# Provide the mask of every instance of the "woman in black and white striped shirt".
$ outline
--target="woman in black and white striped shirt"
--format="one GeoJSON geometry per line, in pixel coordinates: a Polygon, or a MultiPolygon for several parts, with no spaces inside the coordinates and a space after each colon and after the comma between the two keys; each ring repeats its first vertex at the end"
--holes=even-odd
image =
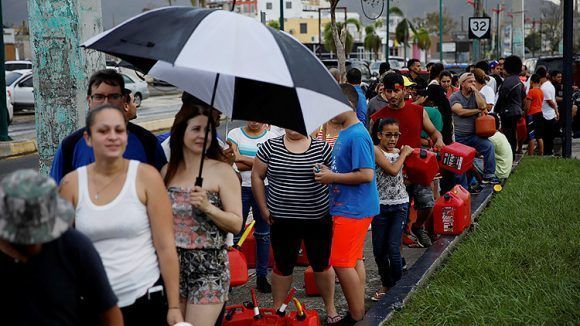
{"type": "Polygon", "coordinates": [[[276,266],[272,275],[272,291],[275,309],[279,308],[292,285],[292,275],[302,240],[304,242],[308,258],[315,273],[316,282],[325,303],[328,320],[333,321],[338,317],[334,304],[334,273],[329,264],[330,249],[332,237],[332,221],[329,214],[329,191],[327,186],[314,181],[314,170],[320,163],[330,167],[332,163],[332,149],[327,143],[286,129],[286,135],[268,140],[259,147],[252,171],[252,189],[256,200],[261,210],[262,215],[271,226],[271,240],[276,266]],[[267,177],[269,185],[268,194],[266,199],[264,181],[267,177]]]}

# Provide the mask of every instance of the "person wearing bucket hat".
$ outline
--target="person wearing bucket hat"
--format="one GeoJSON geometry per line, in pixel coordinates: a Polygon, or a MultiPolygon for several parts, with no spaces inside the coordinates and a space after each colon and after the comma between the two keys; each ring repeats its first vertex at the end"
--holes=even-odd
{"type": "Polygon", "coordinates": [[[104,325],[123,325],[122,316],[115,296],[110,286],[100,258],[90,241],[83,235],[70,227],[74,218],[74,208],[58,195],[56,183],[50,178],[39,174],[33,170],[20,170],[7,175],[0,183],[0,287],[2,291],[0,302],[2,322],[6,325],[38,325],[42,324],[59,325],[76,325],[87,324],[100,319],[104,325]]]}
{"type": "Polygon", "coordinates": [[[76,208],[75,227],[90,239],[101,256],[110,283],[118,299],[125,325],[172,325],[183,320],[179,305],[179,268],[172,227],[171,207],[162,178],[155,168],[135,160],[128,160],[123,157],[128,141],[128,129],[123,111],[115,105],[106,104],[90,110],[87,114],[84,139],[95,154],[95,162],[71,172],[62,179],[60,194],[76,208]]]}

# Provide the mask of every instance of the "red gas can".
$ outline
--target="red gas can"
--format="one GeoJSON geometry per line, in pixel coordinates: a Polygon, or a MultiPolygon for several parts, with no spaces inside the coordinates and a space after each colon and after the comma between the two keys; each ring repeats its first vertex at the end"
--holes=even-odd
{"type": "Polygon", "coordinates": [[[320,294],[316,284],[313,270],[311,266],[307,266],[309,267],[304,271],[304,281],[305,291],[306,295],[313,296],[319,296],[320,294]]]}
{"type": "Polygon", "coordinates": [[[308,266],[309,264],[305,246],[303,241],[302,241],[299,254],[298,255],[296,263],[297,266],[308,266]]]}
{"type": "Polygon", "coordinates": [[[484,137],[485,138],[493,136],[497,132],[496,127],[495,118],[484,113],[476,119],[475,122],[475,127],[476,135],[480,137],[484,137]]]}
{"type": "Polygon", "coordinates": [[[471,224],[471,194],[464,188],[460,185],[456,185],[451,191],[457,196],[461,199],[463,200],[464,204],[464,212],[463,212],[465,220],[465,227],[469,227],[471,224]]]}
{"type": "Polygon", "coordinates": [[[303,305],[302,311],[292,311],[286,318],[286,325],[289,326],[320,326],[320,319],[318,314],[316,310],[307,310],[303,305]]]}
{"type": "Polygon", "coordinates": [[[474,159],[476,154],[476,150],[472,147],[456,142],[454,142],[449,145],[443,147],[440,154],[440,158],[439,163],[440,167],[454,173],[458,174],[462,174],[472,168],[474,159]]]}
{"type": "Polygon", "coordinates": [[[526,140],[528,137],[528,133],[526,121],[526,118],[522,116],[518,121],[517,124],[517,140],[522,142],[526,140]]]}
{"type": "Polygon", "coordinates": [[[430,185],[439,170],[436,154],[424,149],[414,149],[413,153],[406,158],[405,163],[405,172],[409,181],[413,184],[430,185]]]}
{"type": "Polygon", "coordinates": [[[226,311],[224,317],[222,325],[227,326],[244,326],[251,325],[254,320],[254,313],[252,304],[249,302],[243,305],[234,305],[226,307],[226,311]]]}
{"type": "Polygon", "coordinates": [[[436,201],[433,210],[433,214],[434,232],[437,234],[454,235],[461,234],[466,227],[465,223],[464,204],[463,200],[456,195],[451,191],[450,191],[436,201]]]}
{"type": "MultiPolygon", "coordinates": [[[[254,236],[253,232],[248,235],[248,236],[242,245],[240,250],[244,255],[246,259],[248,268],[256,268],[256,240],[254,236]]],[[[272,248],[270,246],[269,260],[268,267],[273,267],[274,261],[272,248]]]]}
{"type": "Polygon", "coordinates": [[[233,247],[228,250],[228,254],[230,269],[230,275],[231,279],[230,282],[230,286],[234,287],[242,285],[247,283],[248,279],[248,268],[246,260],[243,253],[233,247]]]}

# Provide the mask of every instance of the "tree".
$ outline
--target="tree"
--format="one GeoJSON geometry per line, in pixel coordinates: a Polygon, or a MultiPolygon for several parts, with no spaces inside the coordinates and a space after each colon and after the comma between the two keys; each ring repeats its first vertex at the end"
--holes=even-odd
{"type": "Polygon", "coordinates": [[[432,43],[428,31],[424,28],[419,28],[414,35],[414,40],[419,48],[423,50],[425,53],[425,58],[424,63],[428,62],[428,51],[430,48],[432,43]]]}
{"type": "Polygon", "coordinates": [[[549,6],[542,8],[542,32],[544,35],[546,40],[548,40],[551,54],[559,50],[559,45],[562,39],[563,7],[563,3],[564,2],[560,1],[560,5],[556,5],[548,2],[549,6]]]}
{"type": "MultiPolygon", "coordinates": [[[[328,23],[324,26],[323,35],[323,42],[326,49],[333,53],[337,53],[337,49],[335,43],[332,33],[332,27],[330,23],[328,23]]],[[[344,48],[345,58],[350,52],[354,43],[354,38],[350,32],[344,27],[344,23],[340,22],[337,22],[337,30],[345,32],[346,36],[345,41],[347,43],[343,44],[344,48]]]]}
{"type": "Polygon", "coordinates": [[[279,30],[280,28],[280,24],[278,20],[272,20],[267,23],[268,26],[273,28],[274,29],[279,30]]]}
{"type": "MultiPolygon", "coordinates": [[[[206,6],[206,0],[190,0],[191,3],[193,7],[201,8],[205,8],[206,6]]],[[[171,2],[171,0],[169,0],[167,1],[171,2]]]]}
{"type": "Polygon", "coordinates": [[[381,38],[376,34],[375,30],[375,26],[374,24],[365,27],[365,33],[366,35],[364,41],[364,46],[365,50],[372,51],[375,57],[375,59],[379,59],[379,54],[378,54],[380,50],[382,45],[381,38]]]}
{"type": "Polygon", "coordinates": [[[535,31],[531,31],[525,38],[525,46],[532,52],[532,56],[536,57],[535,56],[535,52],[541,49],[541,34],[535,31]]]}
{"type": "MultiPolygon", "coordinates": [[[[416,17],[413,19],[413,23],[416,28],[425,28],[429,34],[439,34],[439,12],[430,12],[426,13],[425,17],[416,17]]],[[[443,16],[443,34],[450,34],[458,28],[458,24],[453,18],[446,15],[446,11],[444,11],[443,16]]]]}
{"type": "MultiPolygon", "coordinates": [[[[407,50],[408,44],[410,37],[410,30],[416,35],[416,30],[413,24],[405,17],[396,27],[395,32],[397,42],[404,44],[404,57],[407,61],[407,50]]],[[[404,16],[399,8],[402,18],[404,16]]]]}

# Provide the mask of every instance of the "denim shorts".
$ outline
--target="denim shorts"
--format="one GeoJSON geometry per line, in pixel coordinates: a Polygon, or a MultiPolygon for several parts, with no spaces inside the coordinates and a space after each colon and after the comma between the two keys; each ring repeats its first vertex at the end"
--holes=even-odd
{"type": "Polygon", "coordinates": [[[432,208],[434,207],[434,195],[431,186],[425,186],[421,185],[411,184],[406,187],[409,196],[409,200],[414,199],[414,208],[418,210],[432,208]]]}

